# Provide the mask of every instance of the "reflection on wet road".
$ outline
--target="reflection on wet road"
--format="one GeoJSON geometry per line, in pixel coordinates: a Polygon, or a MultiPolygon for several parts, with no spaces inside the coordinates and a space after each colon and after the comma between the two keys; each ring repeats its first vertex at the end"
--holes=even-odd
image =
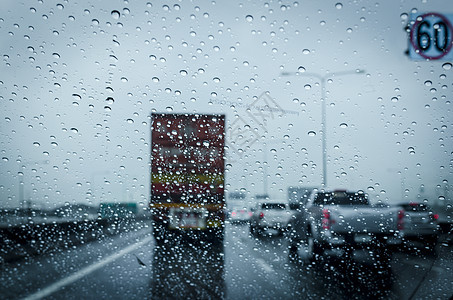
{"type": "Polygon", "coordinates": [[[153,299],[167,299],[171,298],[188,299],[221,299],[225,298],[224,266],[224,253],[223,244],[210,244],[201,242],[179,241],[169,245],[155,246],[153,256],[153,261],[151,281],[151,293],[153,299]]]}

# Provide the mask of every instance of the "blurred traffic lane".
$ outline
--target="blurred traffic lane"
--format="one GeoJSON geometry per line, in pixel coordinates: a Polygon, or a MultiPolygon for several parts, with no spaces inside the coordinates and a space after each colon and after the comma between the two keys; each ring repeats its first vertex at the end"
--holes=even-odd
{"type": "Polygon", "coordinates": [[[318,297],[346,299],[367,297],[391,299],[408,299],[412,297],[448,298],[453,277],[451,270],[453,263],[452,246],[445,243],[438,244],[438,256],[422,255],[418,252],[399,252],[394,254],[389,272],[384,274],[369,264],[356,261],[343,262],[338,259],[325,257],[316,264],[303,261],[292,261],[288,259],[287,242],[283,236],[262,236],[255,238],[250,235],[248,226],[228,224],[224,244],[216,246],[204,242],[176,241],[166,246],[156,246],[150,235],[151,229],[143,224],[134,230],[91,243],[29,259],[18,263],[4,265],[1,275],[0,294],[6,299],[16,299],[32,294],[114,255],[114,260],[58,290],[45,299],[72,299],[87,298],[108,299],[193,298],[277,298],[284,299],[318,297]],[[147,241],[129,253],[119,254],[130,246],[143,241],[147,241]]]}

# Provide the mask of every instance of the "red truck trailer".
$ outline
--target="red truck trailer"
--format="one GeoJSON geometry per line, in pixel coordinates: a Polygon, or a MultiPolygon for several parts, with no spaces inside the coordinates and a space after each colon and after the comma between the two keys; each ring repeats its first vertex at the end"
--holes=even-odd
{"type": "Polygon", "coordinates": [[[212,239],[219,241],[223,241],[225,222],[224,173],[225,115],[152,113],[151,118],[151,189],[150,208],[153,220],[153,234],[158,243],[166,243],[176,234],[186,234],[191,237],[212,239]]]}

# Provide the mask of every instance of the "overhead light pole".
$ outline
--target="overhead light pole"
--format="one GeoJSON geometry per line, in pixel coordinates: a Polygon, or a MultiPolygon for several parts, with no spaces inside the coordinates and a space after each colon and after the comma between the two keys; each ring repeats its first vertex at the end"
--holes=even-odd
{"type": "Polygon", "coordinates": [[[358,74],[364,74],[366,70],[359,69],[353,70],[337,72],[328,72],[323,75],[317,73],[305,72],[282,72],[281,75],[284,76],[295,76],[311,77],[319,79],[321,87],[321,94],[322,132],[322,162],[323,168],[322,183],[322,187],[325,188],[327,187],[327,155],[326,132],[326,88],[325,84],[327,79],[336,77],[340,76],[358,74]]]}

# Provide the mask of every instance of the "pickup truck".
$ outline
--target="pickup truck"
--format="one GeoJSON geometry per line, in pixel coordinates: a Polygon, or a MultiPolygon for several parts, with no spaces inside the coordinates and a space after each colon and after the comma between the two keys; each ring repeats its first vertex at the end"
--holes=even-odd
{"type": "Polygon", "coordinates": [[[361,191],[353,192],[344,190],[328,191],[320,191],[314,190],[306,202],[290,221],[288,232],[290,257],[298,254],[300,244],[305,244],[308,260],[316,260],[329,251],[336,252],[336,255],[353,255],[355,250],[362,249],[376,254],[375,257],[389,261],[392,246],[400,245],[402,241],[401,230],[403,228],[404,212],[401,208],[385,206],[386,205],[372,206],[369,201],[367,194],[361,191]]]}

